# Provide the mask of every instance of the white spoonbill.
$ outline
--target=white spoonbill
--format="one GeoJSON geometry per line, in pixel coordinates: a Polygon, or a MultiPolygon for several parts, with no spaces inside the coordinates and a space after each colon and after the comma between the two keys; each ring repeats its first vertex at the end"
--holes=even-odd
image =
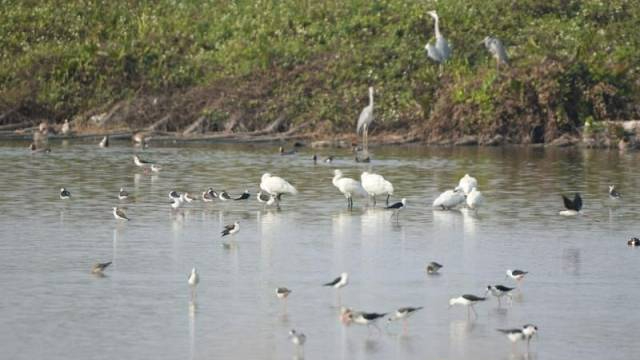
{"type": "Polygon", "coordinates": [[[344,177],[341,170],[335,169],[334,172],[334,176],[332,180],[333,185],[346,197],[347,201],[347,207],[352,209],[353,205],[353,195],[358,195],[367,196],[365,191],[359,182],[353,179],[344,177]]]}
{"type": "Polygon", "coordinates": [[[434,200],[433,205],[434,208],[440,208],[443,210],[449,210],[465,202],[465,198],[464,194],[460,191],[456,190],[447,190],[441,194],[434,200]]]}
{"type": "Polygon", "coordinates": [[[484,202],[484,197],[480,191],[479,191],[475,188],[473,188],[466,198],[466,202],[468,207],[475,210],[482,206],[484,202]]]}
{"type": "Polygon", "coordinates": [[[473,177],[469,176],[469,174],[465,174],[459,181],[459,183],[455,190],[460,190],[465,194],[463,195],[468,195],[471,191],[473,188],[477,188],[478,184],[477,179],[473,177]]]}
{"type": "Polygon", "coordinates": [[[369,195],[373,197],[373,205],[376,206],[376,195],[387,195],[386,201],[386,205],[389,206],[389,199],[390,195],[393,195],[394,190],[393,185],[382,176],[377,174],[371,173],[365,171],[361,175],[361,182],[364,189],[369,195]]]}
{"type": "Polygon", "coordinates": [[[288,182],[281,177],[273,176],[269,173],[264,173],[261,178],[260,188],[270,194],[276,197],[278,201],[279,201],[282,194],[290,194],[294,195],[299,192],[288,182]]]}

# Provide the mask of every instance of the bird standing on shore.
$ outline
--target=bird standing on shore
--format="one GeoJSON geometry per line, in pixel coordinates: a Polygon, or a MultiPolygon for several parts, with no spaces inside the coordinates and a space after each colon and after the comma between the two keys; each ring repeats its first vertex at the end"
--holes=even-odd
{"type": "Polygon", "coordinates": [[[448,60],[451,56],[451,50],[448,42],[445,37],[441,33],[439,27],[439,17],[435,10],[427,13],[429,15],[435,20],[434,28],[435,36],[436,40],[434,45],[427,43],[425,47],[427,54],[431,59],[435,61],[441,65],[448,60]]]}
{"type": "Polygon", "coordinates": [[[363,139],[363,151],[366,157],[368,157],[368,130],[374,119],[374,87],[369,87],[369,103],[361,112],[357,124],[357,132],[358,134],[362,133],[363,139]]]}
{"type": "Polygon", "coordinates": [[[502,43],[498,38],[488,36],[483,39],[484,45],[488,51],[492,54],[496,61],[497,70],[499,71],[500,65],[504,65],[508,66],[509,59],[505,48],[502,43]]]}

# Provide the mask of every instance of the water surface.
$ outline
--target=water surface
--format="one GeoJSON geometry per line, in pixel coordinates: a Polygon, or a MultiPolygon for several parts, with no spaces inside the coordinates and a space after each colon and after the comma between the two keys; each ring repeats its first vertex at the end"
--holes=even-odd
{"type": "Polygon", "coordinates": [[[332,164],[312,164],[310,148],[288,157],[276,155],[276,146],[204,145],[158,145],[142,151],[120,142],[107,149],[84,143],[55,144],[50,155],[30,155],[24,143],[0,143],[0,285],[0,336],[4,357],[12,359],[114,359],[123,358],[185,359],[284,359],[297,355],[286,334],[292,327],[306,333],[308,340],[304,355],[308,359],[627,359],[637,356],[640,346],[631,334],[637,333],[640,314],[635,308],[638,297],[638,251],[627,247],[626,240],[639,232],[637,220],[639,154],[571,149],[516,148],[439,148],[399,147],[374,149],[375,161],[371,165],[354,163],[346,150],[319,150],[320,159],[331,153],[339,158],[332,164]],[[168,193],[171,189],[200,193],[210,186],[237,195],[246,189],[256,194],[261,174],[267,171],[286,178],[300,190],[299,196],[284,198],[281,211],[263,208],[253,197],[247,202],[197,202],[178,212],[170,211],[168,193]],[[409,206],[396,224],[390,213],[356,198],[354,211],[347,211],[344,199],[331,184],[332,170],[337,167],[353,178],[370,167],[395,184],[395,200],[405,196],[409,206]],[[488,284],[513,284],[503,276],[508,267],[531,271],[511,307],[498,308],[494,299],[477,306],[478,318],[469,320],[463,308],[447,309],[447,298],[465,293],[481,295],[488,284]],[[440,192],[450,188],[467,172],[475,176],[488,202],[478,213],[433,211],[429,205],[440,192]],[[410,322],[409,331],[403,335],[400,324],[381,325],[381,331],[358,326],[345,326],[338,322],[338,302],[363,311],[388,312],[403,306],[425,306],[410,322]],[[514,347],[494,329],[519,326],[532,322],[541,329],[528,354],[521,343],[514,347]],[[560,195],[578,191],[584,196],[585,216],[567,219],[556,215],[562,206],[560,195]],[[219,233],[224,224],[241,221],[236,248],[223,249],[219,233]],[[161,174],[149,176],[137,171],[131,159],[134,153],[163,165],[161,174]],[[351,280],[338,300],[334,290],[319,286],[346,270],[351,280]],[[192,265],[202,274],[195,307],[190,305],[187,277],[192,265]],[[104,278],[92,276],[89,271],[95,261],[114,261],[104,278]],[[122,204],[133,221],[126,223],[113,220],[111,207],[122,204]],[[273,292],[276,286],[293,288],[286,310],[273,292]],[[424,267],[432,259],[445,265],[440,276],[426,276],[424,267]],[[607,183],[615,183],[625,197],[621,202],[608,199],[607,183]],[[123,203],[116,199],[119,188],[124,186],[134,198],[123,203]],[[62,185],[71,190],[73,198],[65,202],[57,197],[62,185]]]}

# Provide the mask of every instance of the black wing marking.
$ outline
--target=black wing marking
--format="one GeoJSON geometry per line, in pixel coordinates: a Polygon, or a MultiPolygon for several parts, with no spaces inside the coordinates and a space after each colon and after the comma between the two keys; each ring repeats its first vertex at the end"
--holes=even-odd
{"type": "Polygon", "coordinates": [[[515,334],[522,333],[522,330],[520,329],[495,329],[498,331],[504,334],[515,334]]]}
{"type": "Polygon", "coordinates": [[[333,286],[337,284],[341,279],[341,277],[338,277],[333,280],[333,281],[323,284],[323,286],[333,286]]]}
{"type": "Polygon", "coordinates": [[[528,272],[527,271],[517,270],[513,270],[512,273],[513,276],[526,275],[528,272]]]}
{"type": "Polygon", "coordinates": [[[389,206],[385,207],[385,209],[398,209],[402,207],[403,206],[402,202],[398,202],[396,203],[395,203],[389,206]]]}
{"type": "Polygon", "coordinates": [[[421,306],[419,307],[405,307],[398,309],[398,312],[403,313],[410,313],[423,309],[423,307],[421,306]]]}
{"type": "Polygon", "coordinates": [[[503,292],[508,292],[514,290],[515,288],[508,287],[501,285],[496,285],[495,288],[500,291],[503,292]]]}
{"type": "Polygon", "coordinates": [[[566,196],[562,195],[562,196],[564,203],[565,208],[569,210],[575,210],[575,206],[573,202],[568,198],[566,196]]]}
{"type": "Polygon", "coordinates": [[[249,198],[250,196],[250,194],[248,193],[243,193],[242,195],[237,198],[233,199],[236,200],[244,200],[249,198]]]}
{"type": "Polygon", "coordinates": [[[473,302],[480,301],[484,301],[487,299],[484,297],[480,297],[470,294],[465,294],[461,296],[468,300],[473,302]]]}
{"type": "Polygon", "coordinates": [[[573,202],[575,209],[573,210],[579,211],[581,210],[583,205],[582,200],[582,199],[579,193],[576,193],[574,198],[573,202]]]}
{"type": "Polygon", "coordinates": [[[361,315],[364,319],[369,320],[374,320],[383,317],[387,315],[387,313],[381,313],[383,314],[377,313],[361,313],[361,315]]]}

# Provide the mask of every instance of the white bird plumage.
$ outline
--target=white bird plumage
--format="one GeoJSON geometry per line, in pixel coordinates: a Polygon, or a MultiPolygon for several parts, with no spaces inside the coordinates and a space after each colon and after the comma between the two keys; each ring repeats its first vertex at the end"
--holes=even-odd
{"type": "Polygon", "coordinates": [[[477,209],[484,204],[484,197],[480,191],[479,191],[474,187],[468,195],[467,195],[466,200],[467,206],[471,209],[477,210],[475,209],[477,209]]]}
{"type": "Polygon", "coordinates": [[[357,132],[358,134],[362,132],[363,138],[363,150],[366,154],[368,151],[368,130],[370,126],[374,119],[374,91],[373,87],[369,87],[369,103],[361,112],[357,124],[357,132]]]}
{"type": "Polygon", "coordinates": [[[269,173],[264,173],[261,178],[260,188],[266,192],[274,196],[279,200],[279,197],[283,194],[290,194],[294,195],[298,193],[295,187],[281,177],[273,176],[269,173]]]}
{"type": "Polygon", "coordinates": [[[332,180],[333,185],[346,197],[347,201],[347,207],[352,209],[353,205],[353,195],[365,196],[367,194],[361,184],[357,181],[351,178],[344,177],[341,170],[335,169],[334,172],[334,176],[332,180]]]}
{"type": "Polygon", "coordinates": [[[464,194],[460,191],[456,190],[447,190],[441,194],[434,200],[433,205],[434,208],[440,208],[443,210],[449,210],[465,202],[465,198],[464,194]]]}
{"type": "Polygon", "coordinates": [[[388,200],[390,195],[393,195],[394,191],[393,185],[387,180],[382,176],[374,173],[370,173],[365,171],[361,175],[361,183],[363,188],[369,196],[373,197],[373,201],[374,207],[376,204],[376,196],[381,195],[387,195],[386,203],[388,206],[388,200]]]}
{"type": "Polygon", "coordinates": [[[463,195],[468,195],[472,190],[473,189],[478,187],[478,183],[476,178],[473,177],[468,174],[465,174],[459,181],[458,186],[453,190],[460,190],[465,194],[463,195]]]}

